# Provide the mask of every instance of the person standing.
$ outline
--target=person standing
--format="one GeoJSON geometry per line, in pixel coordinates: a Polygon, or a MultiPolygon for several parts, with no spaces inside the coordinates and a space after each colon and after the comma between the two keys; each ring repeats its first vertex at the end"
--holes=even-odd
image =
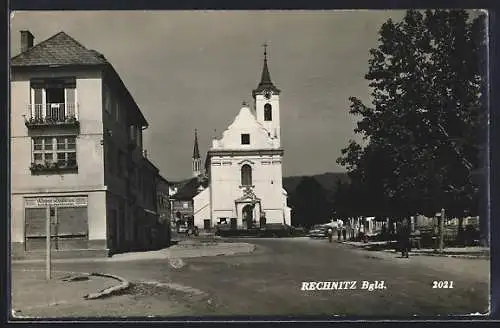
{"type": "Polygon", "coordinates": [[[337,219],[337,224],[336,228],[338,237],[338,241],[341,241],[342,232],[343,222],[341,219],[337,219]]]}
{"type": "Polygon", "coordinates": [[[328,232],[328,238],[330,243],[332,242],[333,236],[333,228],[330,226],[328,229],[327,234],[328,232]]]}
{"type": "Polygon", "coordinates": [[[407,221],[408,220],[403,220],[402,225],[400,231],[400,244],[402,256],[403,257],[409,258],[410,245],[410,241],[411,229],[407,221]]]}
{"type": "Polygon", "coordinates": [[[347,227],[345,223],[344,222],[342,229],[343,240],[346,241],[347,227]]]}

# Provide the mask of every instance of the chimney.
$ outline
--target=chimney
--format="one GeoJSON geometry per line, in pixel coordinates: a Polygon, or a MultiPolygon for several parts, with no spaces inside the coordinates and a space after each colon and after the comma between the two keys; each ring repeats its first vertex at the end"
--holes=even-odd
{"type": "Polygon", "coordinates": [[[19,33],[21,33],[21,53],[22,53],[28,50],[32,47],[33,47],[34,41],[34,37],[32,33],[29,31],[27,30],[23,30],[19,33]]]}

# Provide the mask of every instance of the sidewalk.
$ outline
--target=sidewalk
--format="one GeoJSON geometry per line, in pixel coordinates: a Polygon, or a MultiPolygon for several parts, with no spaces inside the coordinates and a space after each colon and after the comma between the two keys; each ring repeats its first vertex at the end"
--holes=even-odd
{"type": "MultiPolygon", "coordinates": [[[[211,313],[211,300],[208,295],[202,291],[186,286],[170,282],[164,283],[153,281],[135,281],[127,289],[115,294],[111,297],[85,299],[85,295],[98,293],[105,289],[116,287],[121,283],[114,279],[90,276],[88,280],[68,281],[63,281],[62,278],[67,277],[71,272],[59,271],[53,271],[52,280],[45,280],[45,271],[41,269],[12,269],[12,319],[53,318],[80,318],[85,317],[92,318],[107,317],[113,318],[167,316],[190,316],[198,314],[211,313]]],[[[80,271],[81,277],[86,276],[80,271]]]]}
{"type": "MultiPolygon", "coordinates": [[[[458,258],[481,259],[490,259],[490,252],[488,247],[451,247],[449,248],[445,248],[442,253],[433,249],[419,249],[413,248],[409,254],[411,256],[429,256],[452,257],[458,258]]],[[[344,241],[340,243],[371,251],[380,251],[392,253],[399,253],[399,251],[395,250],[394,241],[388,242],[392,245],[388,245],[387,241],[371,242],[366,242],[368,243],[360,242],[344,241]]]]}
{"type": "Polygon", "coordinates": [[[206,242],[201,242],[190,240],[185,240],[174,246],[156,251],[141,252],[118,254],[108,259],[110,262],[119,261],[147,260],[160,259],[170,259],[187,258],[200,257],[241,254],[254,252],[255,246],[247,243],[228,243],[206,242]]]}
{"type": "MultiPolygon", "coordinates": [[[[159,250],[153,251],[133,252],[117,254],[109,258],[55,259],[51,262],[58,263],[97,262],[114,262],[148,260],[164,260],[186,258],[202,257],[228,255],[232,255],[250,253],[255,250],[255,245],[247,243],[227,243],[211,241],[208,242],[196,240],[184,240],[173,246],[159,250]]],[[[37,260],[14,260],[13,263],[35,263],[44,262],[44,260],[37,260]]]]}
{"type": "Polygon", "coordinates": [[[115,280],[110,278],[93,276],[77,281],[63,281],[62,279],[69,276],[74,276],[78,274],[62,271],[52,271],[52,280],[46,280],[44,269],[37,270],[31,269],[12,269],[12,312],[15,317],[22,317],[27,316],[31,317],[41,315],[51,308],[55,308],[59,306],[77,305],[81,306],[88,302],[84,298],[85,295],[96,293],[107,288],[120,284],[115,280]]]}

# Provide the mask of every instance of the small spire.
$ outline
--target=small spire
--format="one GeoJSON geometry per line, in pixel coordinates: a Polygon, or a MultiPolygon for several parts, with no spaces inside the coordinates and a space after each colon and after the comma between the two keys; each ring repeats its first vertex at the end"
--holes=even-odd
{"type": "Polygon", "coordinates": [[[199,149],[198,145],[197,130],[196,128],[195,131],[195,137],[194,144],[193,155],[193,159],[199,159],[200,157],[199,149]]]}
{"type": "Polygon", "coordinates": [[[279,94],[281,92],[280,91],[272,82],[268,66],[268,60],[267,56],[268,54],[267,50],[269,44],[265,43],[262,45],[264,48],[264,61],[262,70],[261,79],[256,89],[252,92],[254,99],[256,94],[261,92],[267,89],[268,90],[272,90],[275,94],[279,94]]]}
{"type": "Polygon", "coordinates": [[[272,85],[272,83],[268,67],[267,60],[267,47],[268,47],[267,43],[265,43],[263,44],[264,50],[264,64],[261,77],[261,80],[260,84],[263,85],[272,85]]]}

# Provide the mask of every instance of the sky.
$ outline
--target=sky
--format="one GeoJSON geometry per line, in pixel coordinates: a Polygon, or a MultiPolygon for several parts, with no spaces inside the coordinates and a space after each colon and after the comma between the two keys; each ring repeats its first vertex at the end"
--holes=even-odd
{"type": "Polygon", "coordinates": [[[29,30],[34,34],[36,44],[63,30],[89,49],[95,49],[104,55],[117,71],[149,122],[149,127],[144,134],[144,145],[152,162],[156,164],[165,178],[176,181],[190,177],[194,137],[194,128],[198,130],[199,145],[203,160],[214,136],[218,137],[232,122],[239,111],[243,101],[252,103],[252,90],[258,86],[263,64],[263,44],[268,43],[268,61],[271,77],[275,85],[281,89],[280,102],[281,137],[284,149],[283,176],[309,175],[346,170],[335,162],[350,139],[360,140],[354,133],[356,118],[348,113],[350,96],[355,96],[368,103],[370,90],[364,77],[368,69],[369,49],[377,46],[379,28],[387,19],[400,20],[405,13],[401,11],[386,11],[357,10],[353,11],[104,11],[14,12],[11,18],[11,56],[20,52],[20,30],[29,30]]]}

